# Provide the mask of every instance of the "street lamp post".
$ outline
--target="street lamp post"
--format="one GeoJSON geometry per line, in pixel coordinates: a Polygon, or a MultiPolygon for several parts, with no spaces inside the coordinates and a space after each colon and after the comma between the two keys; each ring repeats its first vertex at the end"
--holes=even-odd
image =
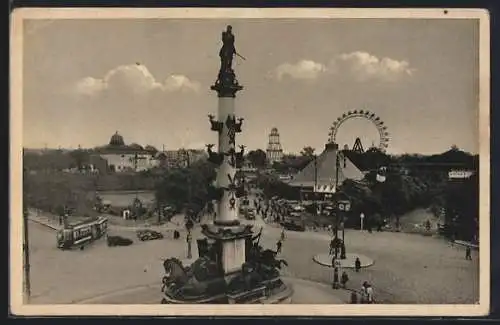
{"type": "MultiPolygon", "coordinates": [[[[335,186],[335,193],[339,192],[338,191],[339,183],[339,176],[340,162],[340,158],[337,149],[336,156],[336,167],[335,186]]],[[[338,239],[338,235],[339,215],[338,202],[335,217],[335,238],[338,239]]]]}
{"type": "Polygon", "coordinates": [[[192,238],[191,229],[188,229],[187,238],[187,258],[190,259],[192,258],[192,238]]]}
{"type": "MultiPolygon", "coordinates": [[[[26,191],[28,190],[23,188],[23,246],[24,268],[24,293],[26,302],[29,302],[31,293],[30,272],[29,235],[28,237],[28,210],[26,196],[26,191]]],[[[23,168],[24,184],[26,184],[26,170],[23,168]]]]}
{"type": "MultiPolygon", "coordinates": [[[[336,242],[338,242],[338,238],[339,216],[343,217],[342,218],[342,246],[341,259],[345,259],[345,226],[344,221],[345,223],[344,212],[350,211],[350,202],[347,200],[341,200],[338,194],[339,183],[340,158],[338,148],[337,146],[336,159],[336,172],[335,183],[336,203],[335,234],[336,242]]],[[[344,167],[346,167],[346,160],[345,156],[343,157],[344,167]]],[[[337,255],[337,249],[336,252],[337,255]]]]}
{"type": "Polygon", "coordinates": [[[185,226],[187,230],[186,242],[187,244],[187,258],[190,259],[192,258],[192,229],[194,225],[194,224],[190,216],[188,216],[188,220],[186,222],[185,226]]]}
{"type": "Polygon", "coordinates": [[[315,216],[317,213],[317,197],[316,199],[317,193],[318,180],[317,161],[317,156],[315,153],[313,157],[314,159],[314,180],[313,197],[313,204],[315,211],[315,216]]]}
{"type": "MultiPolygon", "coordinates": [[[[342,214],[343,218],[343,214],[350,211],[350,201],[348,200],[338,200],[337,203],[337,215],[342,214]]],[[[341,259],[345,259],[346,258],[345,253],[346,255],[345,248],[345,227],[343,224],[342,229],[342,242],[343,248],[341,254],[341,259]]],[[[344,224],[344,221],[341,223],[344,224]]]]}
{"type": "MultiPolygon", "coordinates": [[[[192,210],[191,203],[192,194],[191,183],[191,176],[188,171],[188,211],[187,216],[188,220],[186,222],[187,235],[186,239],[187,243],[187,258],[190,259],[192,258],[192,229],[194,225],[192,218],[191,212],[195,212],[192,210]]],[[[189,168],[190,166],[190,160],[189,153],[186,149],[184,152],[184,156],[186,164],[186,167],[189,168]]]]}

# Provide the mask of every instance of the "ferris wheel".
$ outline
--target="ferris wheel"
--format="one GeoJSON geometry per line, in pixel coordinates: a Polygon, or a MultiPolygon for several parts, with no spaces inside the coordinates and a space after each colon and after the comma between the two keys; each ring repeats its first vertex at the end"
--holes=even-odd
{"type": "MultiPolygon", "coordinates": [[[[389,141],[390,140],[388,130],[387,132],[387,127],[384,123],[381,118],[374,113],[367,110],[355,110],[353,111],[349,111],[343,114],[335,120],[330,128],[328,142],[331,143],[336,143],[336,139],[337,133],[341,125],[346,121],[350,119],[357,118],[362,118],[371,121],[376,128],[379,134],[379,140],[378,149],[384,153],[388,147],[389,141]]],[[[359,146],[361,146],[359,138],[357,137],[355,145],[359,142],[359,146]]]]}

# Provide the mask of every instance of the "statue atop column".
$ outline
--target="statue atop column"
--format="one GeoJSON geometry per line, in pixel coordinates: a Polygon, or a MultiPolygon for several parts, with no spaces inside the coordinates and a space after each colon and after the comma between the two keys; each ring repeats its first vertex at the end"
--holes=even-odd
{"type": "Polygon", "coordinates": [[[232,63],[234,55],[236,55],[235,42],[235,37],[232,31],[232,26],[228,25],[225,31],[222,32],[222,42],[223,44],[219,52],[219,56],[221,60],[221,65],[220,72],[232,72],[232,63]]]}
{"type": "Polygon", "coordinates": [[[235,47],[235,37],[232,31],[232,26],[228,25],[221,35],[222,43],[219,53],[221,64],[217,79],[214,86],[210,87],[214,90],[218,91],[221,97],[234,97],[236,91],[243,89],[239,84],[232,66],[235,54],[243,59],[246,59],[238,54],[235,47]]]}

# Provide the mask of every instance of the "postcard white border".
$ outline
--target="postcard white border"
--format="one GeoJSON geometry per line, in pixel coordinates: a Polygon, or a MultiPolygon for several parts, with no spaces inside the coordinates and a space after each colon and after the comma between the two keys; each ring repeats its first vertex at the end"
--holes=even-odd
{"type": "Polygon", "coordinates": [[[14,10],[11,19],[11,58],[10,164],[10,276],[10,311],[16,315],[38,316],[61,315],[102,315],[189,316],[370,316],[476,316],[485,315],[489,312],[490,296],[490,116],[490,25],[488,11],[481,9],[304,9],[285,8],[273,9],[252,8],[244,9],[222,8],[117,9],[105,8],[54,8],[48,9],[25,8],[14,10]],[[154,18],[229,18],[233,19],[242,18],[352,18],[457,19],[478,19],[480,28],[480,86],[479,121],[480,143],[479,147],[480,161],[480,279],[479,303],[471,305],[219,305],[36,305],[23,304],[22,287],[22,144],[23,111],[22,94],[23,20],[28,19],[152,19],[154,18]]]}

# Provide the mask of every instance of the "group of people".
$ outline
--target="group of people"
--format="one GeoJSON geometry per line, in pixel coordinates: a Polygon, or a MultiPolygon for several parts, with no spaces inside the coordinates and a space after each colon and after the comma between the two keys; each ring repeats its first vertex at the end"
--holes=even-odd
{"type": "Polygon", "coordinates": [[[334,274],[332,288],[334,289],[338,289],[341,287],[340,286],[345,289],[348,281],[350,280],[346,271],[343,271],[339,282],[339,268],[336,266],[334,266],[334,274]]]}
{"type": "Polygon", "coordinates": [[[262,216],[263,220],[273,222],[278,222],[283,221],[285,217],[289,214],[289,208],[284,204],[274,199],[264,199],[261,197],[257,197],[253,202],[257,214],[262,216]]]}
{"type": "MultiPolygon", "coordinates": [[[[374,294],[372,285],[365,281],[362,285],[361,290],[358,291],[352,290],[351,295],[351,303],[354,304],[360,303],[365,304],[369,304],[374,303],[374,294]]],[[[349,277],[346,271],[343,271],[339,278],[339,268],[336,266],[334,266],[334,271],[332,288],[335,289],[344,288],[342,289],[347,289],[347,282],[349,281],[349,277]]]]}
{"type": "Polygon", "coordinates": [[[373,296],[374,296],[373,289],[372,285],[370,284],[366,281],[362,284],[361,290],[359,292],[353,291],[351,293],[351,304],[355,304],[359,303],[364,304],[371,304],[375,303],[373,296]]]}
{"type": "MultiPolygon", "coordinates": [[[[339,269],[341,265],[340,261],[338,261],[338,256],[335,251],[336,242],[335,244],[335,237],[330,244],[330,250],[329,254],[332,255],[332,268],[334,268],[332,288],[337,289],[342,288],[346,290],[349,277],[345,269],[339,277],[339,269]]],[[[373,297],[373,290],[372,285],[365,281],[362,286],[362,289],[358,292],[352,290],[351,297],[351,303],[357,304],[358,303],[364,303],[368,304],[374,302],[373,297]]],[[[361,262],[358,256],[355,259],[354,266],[355,272],[360,272],[361,268],[361,262]]]]}

